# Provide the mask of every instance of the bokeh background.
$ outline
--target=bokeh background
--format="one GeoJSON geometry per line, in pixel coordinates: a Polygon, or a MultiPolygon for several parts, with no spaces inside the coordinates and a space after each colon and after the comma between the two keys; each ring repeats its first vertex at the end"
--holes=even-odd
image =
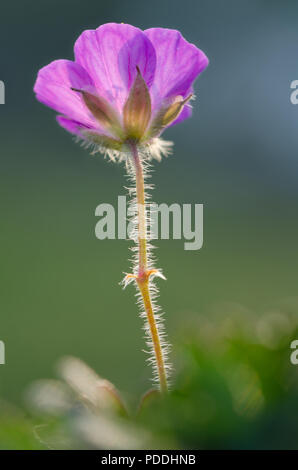
{"type": "MultiPolygon", "coordinates": [[[[55,364],[60,357],[69,354],[80,357],[103,376],[112,380],[131,401],[147,390],[151,369],[144,366],[143,339],[132,287],[124,292],[118,284],[128,269],[129,242],[119,240],[99,241],[94,235],[96,205],[103,202],[116,204],[118,195],[124,195],[124,167],[105,161],[100,155],[92,156],[73,142],[71,137],[55,123],[55,113],[36,101],[32,90],[38,69],[57,58],[73,58],[73,43],[81,32],[107,22],[127,22],[144,29],[155,26],[174,28],[205,51],[211,61],[209,67],[196,83],[196,100],[192,119],[167,131],[165,137],[175,142],[174,155],[154,165],[153,181],[156,186],[153,197],[156,202],[204,203],[204,247],[198,251],[183,251],[183,241],[157,241],[159,263],[169,281],[161,283],[161,303],[166,312],[166,323],[170,339],[174,344],[173,357],[179,353],[175,346],[186,327],[198,328],[197,318],[207,318],[214,310],[222,322],[237,310],[248,312],[266,328],[267,314],[285,312],[295,316],[298,305],[297,281],[298,199],[298,107],[290,103],[290,83],[298,77],[298,6],[296,1],[237,0],[197,0],[105,1],[79,0],[23,1],[9,0],[1,3],[0,28],[0,78],[6,84],[6,104],[0,107],[1,203],[1,305],[0,338],[6,345],[6,365],[0,367],[0,397],[23,407],[25,388],[35,379],[55,376],[55,364]]],[[[298,375],[298,366],[292,366],[291,373],[298,375]]]]}

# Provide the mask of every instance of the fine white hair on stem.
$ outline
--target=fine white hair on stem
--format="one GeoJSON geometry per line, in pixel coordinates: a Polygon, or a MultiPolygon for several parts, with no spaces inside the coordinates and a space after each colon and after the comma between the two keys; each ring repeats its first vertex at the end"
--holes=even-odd
{"type": "MultiPolygon", "coordinates": [[[[153,189],[153,185],[147,182],[151,177],[151,173],[152,167],[146,151],[139,154],[142,165],[145,184],[146,237],[147,259],[147,269],[152,272],[149,279],[149,292],[155,321],[158,333],[167,380],[169,378],[171,367],[168,361],[170,346],[167,341],[164,325],[163,313],[157,302],[159,294],[158,288],[155,282],[155,277],[161,277],[165,279],[161,271],[155,268],[155,257],[152,252],[155,247],[151,244],[151,225],[153,222],[150,218],[150,211],[147,210],[148,206],[151,201],[151,196],[149,192],[153,189]]],[[[139,265],[139,255],[138,218],[138,211],[136,193],[136,182],[135,167],[130,157],[125,160],[127,177],[131,184],[127,189],[130,197],[130,224],[131,230],[130,237],[134,242],[134,246],[130,248],[133,254],[131,261],[132,263],[132,276],[126,276],[123,282],[125,288],[130,282],[134,281],[138,275],[139,265]]],[[[159,384],[160,379],[157,361],[151,334],[151,330],[144,304],[142,293],[139,289],[137,283],[135,282],[137,289],[136,295],[137,303],[140,309],[140,316],[144,321],[143,329],[145,333],[145,339],[147,348],[146,352],[148,355],[147,361],[151,366],[153,370],[153,382],[159,384]]]]}
{"type": "Polygon", "coordinates": [[[133,139],[129,139],[118,148],[115,142],[111,143],[108,139],[96,137],[96,143],[85,131],[77,139],[94,154],[101,152],[112,161],[125,163],[127,174],[131,186],[127,188],[131,201],[128,209],[129,221],[129,238],[134,241],[134,245],[131,249],[132,253],[132,272],[126,275],[122,283],[124,288],[133,281],[137,288],[137,303],[140,308],[140,316],[145,321],[144,328],[148,356],[147,360],[153,368],[153,381],[158,384],[161,393],[167,392],[169,372],[171,368],[168,362],[168,358],[170,347],[167,342],[163,319],[163,314],[157,302],[158,296],[158,290],[155,280],[156,276],[165,279],[161,271],[155,268],[155,258],[152,252],[153,248],[151,241],[155,227],[151,226],[154,222],[151,218],[151,210],[147,211],[150,200],[149,192],[154,186],[146,181],[151,177],[150,171],[152,159],[160,160],[162,156],[167,156],[171,153],[172,143],[156,137],[145,143],[137,142],[133,139]],[[108,146],[108,142],[117,149],[108,146]]]}

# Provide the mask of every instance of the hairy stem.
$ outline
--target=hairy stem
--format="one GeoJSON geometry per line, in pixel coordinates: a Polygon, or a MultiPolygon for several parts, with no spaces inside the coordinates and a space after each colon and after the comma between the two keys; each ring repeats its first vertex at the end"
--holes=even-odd
{"type": "Polygon", "coordinates": [[[147,226],[146,209],[145,190],[143,166],[135,144],[131,143],[132,160],[134,165],[136,181],[137,214],[138,236],[138,269],[136,279],[137,285],[141,294],[149,326],[157,368],[161,393],[162,392],[167,392],[168,389],[164,357],[157,325],[156,319],[154,314],[153,305],[150,292],[150,275],[152,271],[148,269],[147,236],[147,226]]]}

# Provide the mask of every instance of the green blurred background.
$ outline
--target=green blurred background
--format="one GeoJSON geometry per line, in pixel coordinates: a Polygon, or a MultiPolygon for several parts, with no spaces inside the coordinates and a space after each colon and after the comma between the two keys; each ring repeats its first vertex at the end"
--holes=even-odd
{"type": "Polygon", "coordinates": [[[118,284],[124,271],[128,271],[129,241],[98,241],[94,235],[96,205],[103,202],[116,204],[118,195],[125,195],[124,167],[105,161],[100,155],[92,156],[73,142],[71,137],[55,123],[55,113],[35,101],[32,89],[38,69],[57,58],[72,58],[74,41],[83,30],[108,22],[127,22],[144,29],[155,26],[179,29],[187,39],[203,49],[210,59],[210,65],[195,85],[197,98],[192,119],[166,132],[165,137],[175,142],[174,155],[154,165],[153,182],[156,186],[153,196],[155,202],[204,203],[204,247],[199,251],[183,251],[183,241],[156,241],[159,262],[168,280],[161,283],[161,303],[166,313],[166,324],[171,341],[175,342],[184,326],[198,316],[207,316],[213,308],[224,318],[229,316],[230,307],[249,310],[260,319],[269,312],[285,309],[297,312],[298,168],[298,107],[290,103],[290,82],[298,78],[298,4],[294,1],[230,0],[226,2],[211,0],[92,1],[88,0],[12,1],[1,3],[0,30],[0,78],[6,84],[6,105],[0,106],[1,134],[1,310],[0,339],[6,343],[6,366],[0,366],[0,396],[22,404],[24,388],[34,379],[55,376],[54,364],[65,354],[77,355],[133,398],[147,389],[151,371],[144,363],[142,327],[135,304],[133,287],[123,292],[118,284]]]}

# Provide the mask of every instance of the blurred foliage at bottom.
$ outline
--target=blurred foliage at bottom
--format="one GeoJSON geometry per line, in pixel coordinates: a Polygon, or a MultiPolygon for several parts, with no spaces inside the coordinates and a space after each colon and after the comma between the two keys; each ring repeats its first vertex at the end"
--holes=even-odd
{"type": "Polygon", "coordinates": [[[78,359],[71,357],[63,358],[58,366],[58,379],[34,382],[26,392],[27,411],[25,416],[3,404],[0,422],[0,448],[5,449],[37,449],[41,448],[60,449],[78,448],[119,449],[155,448],[174,449],[298,449],[298,367],[291,363],[291,341],[298,339],[297,314],[277,311],[258,318],[239,309],[226,316],[215,314],[193,321],[189,330],[184,329],[175,348],[175,375],[172,380],[172,389],[168,396],[160,397],[157,392],[149,391],[138,404],[127,404],[115,387],[78,359]]]}

